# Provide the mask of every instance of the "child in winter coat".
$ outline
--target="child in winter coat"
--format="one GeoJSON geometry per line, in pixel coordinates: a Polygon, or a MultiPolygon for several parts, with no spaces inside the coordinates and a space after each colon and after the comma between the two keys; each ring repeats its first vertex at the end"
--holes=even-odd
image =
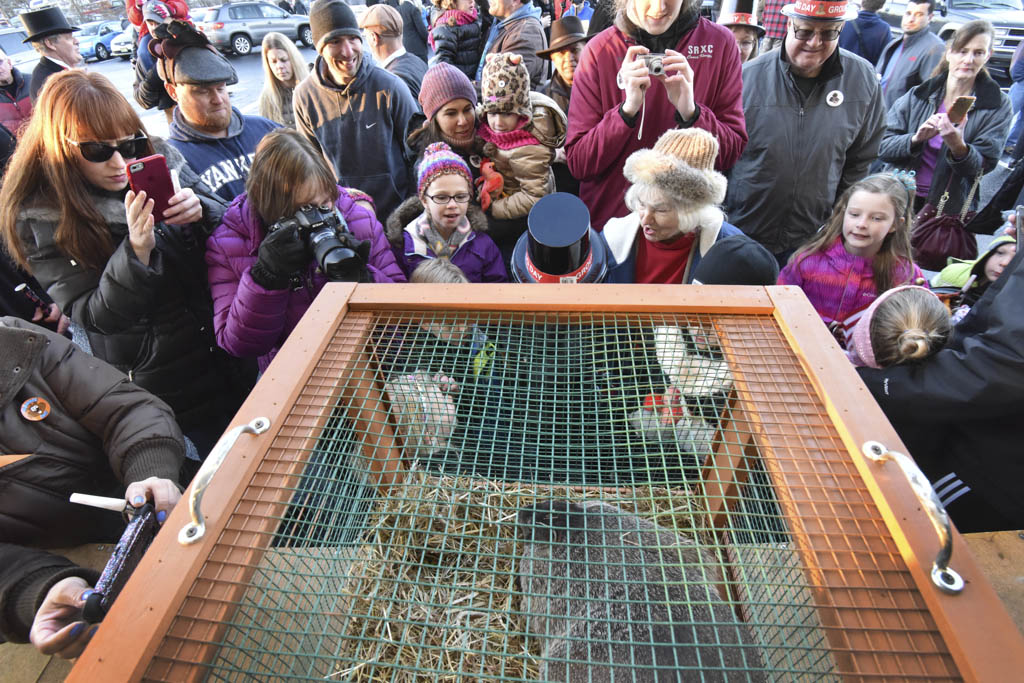
{"type": "Polygon", "coordinates": [[[894,288],[882,293],[867,309],[854,326],[847,356],[855,366],[879,368],[923,361],[938,352],[946,343],[951,332],[949,311],[939,298],[927,288],[907,285],[894,288]]]}
{"type": "Polygon", "coordinates": [[[921,271],[912,261],[909,228],[912,220],[910,194],[902,182],[890,174],[875,174],[855,183],[840,198],[830,219],[811,241],[797,251],[780,273],[778,284],[800,286],[826,325],[836,332],[851,315],[864,309],[882,293],[895,286],[906,284],[926,284],[921,271]]]}
{"type": "Polygon", "coordinates": [[[442,62],[451,64],[467,75],[471,80],[475,77],[480,60],[481,44],[481,23],[474,0],[431,0],[436,7],[429,29],[428,42],[434,53],[430,60],[430,66],[442,62]]]}
{"type": "Polygon", "coordinates": [[[993,240],[983,254],[974,260],[961,260],[955,259],[934,277],[931,282],[932,287],[953,287],[960,289],[966,287],[972,276],[976,277],[964,294],[963,304],[969,307],[976,302],[993,282],[999,278],[1016,253],[1016,239],[1008,235],[1002,235],[993,240]]]}
{"type": "Polygon", "coordinates": [[[506,220],[524,218],[539,199],[554,191],[554,177],[551,167],[556,151],[564,142],[568,120],[551,98],[530,91],[530,77],[520,55],[509,53],[487,55],[481,83],[482,95],[481,113],[487,117],[479,124],[478,135],[483,141],[483,156],[492,161],[503,182],[503,188],[491,190],[490,213],[494,218],[506,220]]]}
{"type": "Polygon", "coordinates": [[[418,195],[403,202],[387,220],[387,232],[398,264],[408,277],[425,261],[437,258],[445,258],[462,270],[469,282],[505,282],[508,278],[501,254],[494,242],[486,233],[487,223],[483,214],[473,202],[471,172],[466,162],[443,141],[427,146],[418,169],[418,195]]]}
{"type": "Polygon", "coordinates": [[[261,372],[267,366],[324,285],[331,279],[381,283],[407,281],[395,260],[372,209],[365,206],[366,194],[337,186],[333,174],[320,153],[300,134],[292,129],[280,129],[267,134],[258,145],[244,193],[236,198],[207,242],[206,260],[214,313],[214,330],[219,346],[237,357],[258,357],[261,372]],[[314,207],[341,222],[340,240],[357,255],[342,272],[325,273],[313,251],[309,236],[299,228],[294,216],[301,207],[314,207]]]}

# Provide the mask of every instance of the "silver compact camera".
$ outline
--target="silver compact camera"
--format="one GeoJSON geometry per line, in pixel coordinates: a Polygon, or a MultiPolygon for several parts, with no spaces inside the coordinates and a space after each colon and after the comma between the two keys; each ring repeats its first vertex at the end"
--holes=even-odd
{"type": "Polygon", "coordinates": [[[663,61],[666,55],[663,53],[648,53],[641,56],[651,76],[663,76],[665,73],[663,61]]]}

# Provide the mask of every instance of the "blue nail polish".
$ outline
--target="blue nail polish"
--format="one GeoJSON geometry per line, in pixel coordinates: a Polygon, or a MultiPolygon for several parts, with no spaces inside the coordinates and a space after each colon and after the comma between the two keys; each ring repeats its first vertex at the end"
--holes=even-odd
{"type": "Polygon", "coordinates": [[[144,503],[145,499],[143,496],[137,496],[132,500],[133,505],[140,505],[144,503]]]}
{"type": "Polygon", "coordinates": [[[94,589],[87,589],[80,595],[79,600],[83,602],[87,600],[90,595],[94,593],[94,589]]]}
{"type": "Polygon", "coordinates": [[[157,514],[157,519],[159,523],[163,523],[165,520],[167,516],[166,512],[161,510],[157,514]]]}
{"type": "Polygon", "coordinates": [[[88,639],[89,637],[90,639],[95,635],[98,630],[99,626],[98,625],[94,626],[93,626],[88,635],[88,639]]]}
{"type": "Polygon", "coordinates": [[[85,625],[84,622],[77,622],[72,628],[70,633],[72,637],[76,637],[80,634],[82,630],[85,625]]]}

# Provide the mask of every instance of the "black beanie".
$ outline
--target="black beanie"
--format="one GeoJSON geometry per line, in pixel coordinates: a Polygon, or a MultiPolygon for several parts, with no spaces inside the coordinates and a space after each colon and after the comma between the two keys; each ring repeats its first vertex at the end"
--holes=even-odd
{"type": "Polygon", "coordinates": [[[320,51],[324,42],[338,36],[350,36],[361,37],[361,31],[355,16],[349,5],[341,0],[317,0],[313,5],[310,14],[310,25],[316,50],[320,51]]]}
{"type": "Polygon", "coordinates": [[[694,269],[692,277],[693,284],[720,285],[776,285],[779,273],[779,267],[776,259],[766,248],[746,235],[733,235],[717,241],[708,251],[694,269]]]}

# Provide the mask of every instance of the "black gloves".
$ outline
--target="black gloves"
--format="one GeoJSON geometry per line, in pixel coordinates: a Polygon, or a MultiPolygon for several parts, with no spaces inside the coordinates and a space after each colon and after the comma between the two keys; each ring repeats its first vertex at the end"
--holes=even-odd
{"type": "Polygon", "coordinates": [[[306,242],[300,234],[297,226],[291,225],[274,231],[268,234],[259,246],[258,259],[250,269],[252,280],[267,290],[278,290],[288,288],[292,275],[307,267],[312,259],[312,254],[306,242]]]}

